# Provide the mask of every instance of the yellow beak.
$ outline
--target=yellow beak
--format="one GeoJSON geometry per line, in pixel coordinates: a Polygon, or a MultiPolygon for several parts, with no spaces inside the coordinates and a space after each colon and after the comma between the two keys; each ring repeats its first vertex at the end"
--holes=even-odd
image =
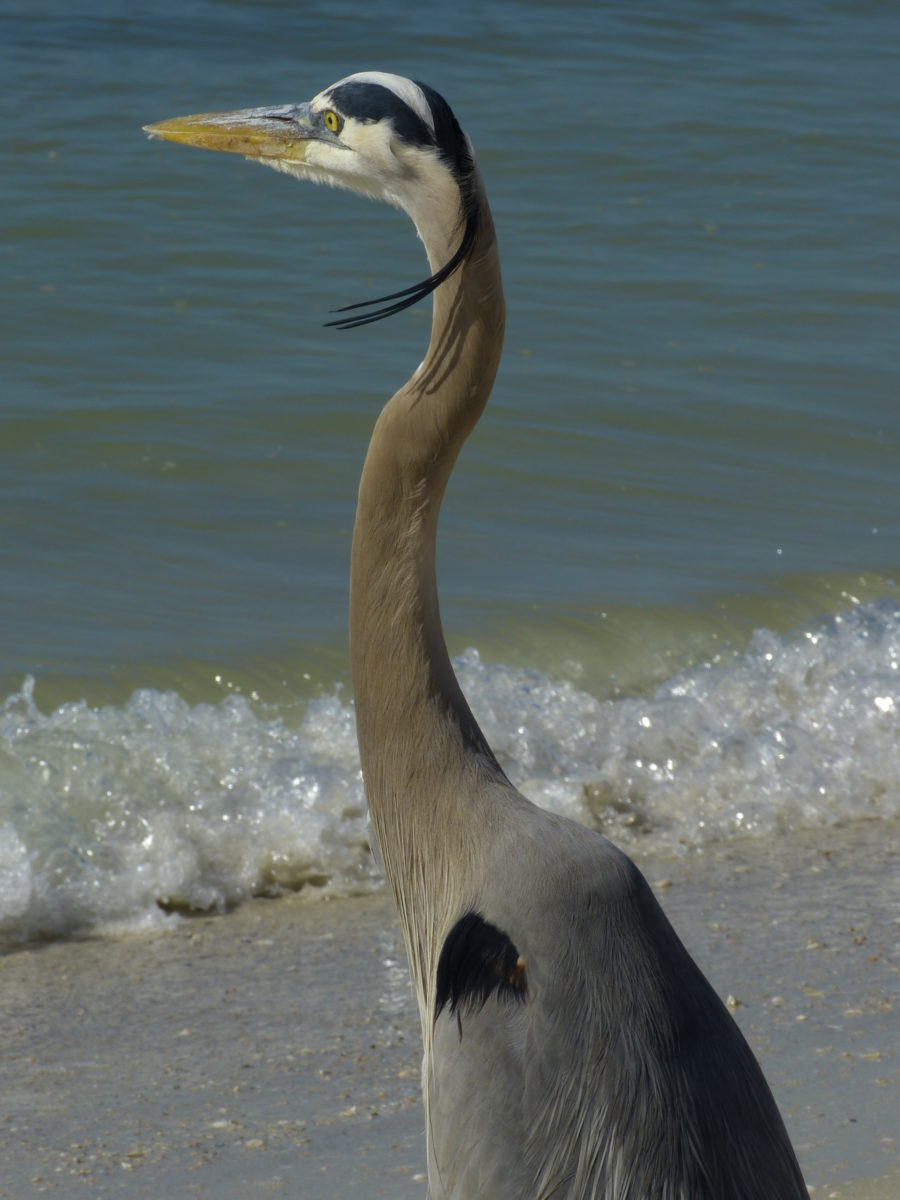
{"type": "Polygon", "coordinates": [[[274,158],[296,162],[304,162],[310,140],[327,140],[327,131],[316,129],[307,103],[286,106],[240,110],[229,112],[188,115],[145,126],[145,131],[152,137],[206,149],[240,154],[252,159],[274,158]]]}

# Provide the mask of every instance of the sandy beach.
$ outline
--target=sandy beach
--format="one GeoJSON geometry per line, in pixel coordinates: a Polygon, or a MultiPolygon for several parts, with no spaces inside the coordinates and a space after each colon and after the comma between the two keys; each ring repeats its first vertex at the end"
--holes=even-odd
{"type": "MultiPolygon", "coordinates": [[[[0,968],[0,1011],[3,1027],[0,1194],[4,1200],[47,1194],[59,1196],[360,1198],[425,1196],[423,1138],[418,1083],[419,1035],[399,932],[388,897],[327,901],[302,895],[252,904],[226,916],[179,920],[166,932],[43,945],[7,955],[0,968]]],[[[731,1008],[755,1048],[786,1118],[813,1196],[880,1199],[900,1195],[900,1078],[898,1074],[898,830],[873,821],[817,835],[802,834],[683,860],[646,860],[641,863],[686,942],[731,1008]]]]}

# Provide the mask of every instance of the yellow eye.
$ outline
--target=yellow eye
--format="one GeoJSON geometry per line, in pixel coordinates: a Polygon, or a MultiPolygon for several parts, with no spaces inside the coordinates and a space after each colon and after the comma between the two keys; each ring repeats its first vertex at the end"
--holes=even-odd
{"type": "Polygon", "coordinates": [[[331,110],[327,110],[324,114],[324,122],[327,129],[333,133],[338,133],[341,127],[342,123],[341,119],[335,111],[331,110]]]}

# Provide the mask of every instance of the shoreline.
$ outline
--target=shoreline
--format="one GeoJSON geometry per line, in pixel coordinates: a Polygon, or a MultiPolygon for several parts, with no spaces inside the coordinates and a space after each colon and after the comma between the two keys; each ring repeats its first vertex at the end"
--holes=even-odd
{"type": "MultiPolygon", "coordinates": [[[[312,899],[304,895],[252,902],[227,916],[188,918],[164,932],[39,945],[6,955],[0,973],[0,1012],[6,1034],[2,1068],[0,1196],[196,1197],[301,1196],[306,1200],[425,1197],[424,1138],[419,1086],[420,1039],[403,947],[391,902],[383,895],[356,899],[312,899]]],[[[636,858],[682,938],[736,1017],[770,1081],[814,1196],[880,1200],[900,1193],[900,1033],[897,1029],[897,907],[900,897],[897,827],[872,821],[720,848],[682,859],[636,858]]]]}

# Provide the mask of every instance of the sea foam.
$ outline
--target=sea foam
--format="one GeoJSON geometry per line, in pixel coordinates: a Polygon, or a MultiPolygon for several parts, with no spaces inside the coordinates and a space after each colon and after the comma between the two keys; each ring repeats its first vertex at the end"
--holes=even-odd
{"type": "MultiPolygon", "coordinates": [[[[301,713],[269,710],[235,694],[217,704],[189,704],[174,691],[138,690],[121,706],[93,707],[79,700],[45,715],[35,704],[32,678],[0,705],[0,937],[5,943],[71,935],[88,929],[154,926],[182,912],[224,910],[253,895],[305,888],[355,895],[381,886],[381,875],[370,849],[351,705],[337,691],[310,701],[301,713]]],[[[598,699],[569,683],[530,670],[486,663],[471,649],[454,664],[473,709],[509,777],[535,802],[600,829],[632,852],[697,853],[711,842],[858,819],[900,816],[900,605],[882,601],[863,604],[782,638],[762,629],[744,652],[722,663],[703,662],[670,678],[650,696],[598,699]]]]}

